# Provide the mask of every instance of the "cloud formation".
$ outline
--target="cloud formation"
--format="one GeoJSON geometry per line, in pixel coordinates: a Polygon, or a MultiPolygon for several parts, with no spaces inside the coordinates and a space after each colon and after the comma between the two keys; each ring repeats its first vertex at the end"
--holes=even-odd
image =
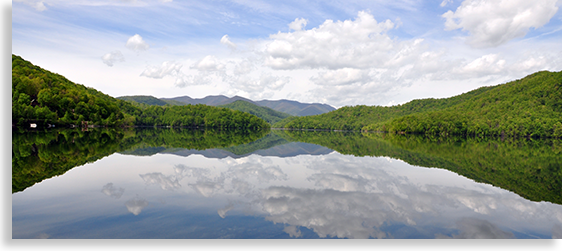
{"type": "Polygon", "coordinates": [[[165,61],[159,66],[147,66],[147,67],[140,75],[140,76],[144,76],[150,78],[161,79],[166,76],[176,76],[180,73],[180,69],[184,66],[180,63],[169,61],[165,61]]]}
{"type": "MultiPolygon", "coordinates": [[[[389,20],[382,22],[377,22],[372,15],[364,11],[360,11],[355,20],[335,21],[327,20],[318,27],[307,30],[298,29],[293,32],[276,34],[270,35],[271,42],[267,44],[265,50],[266,56],[265,65],[275,69],[292,69],[307,68],[316,69],[321,68],[336,69],[345,67],[356,68],[365,68],[383,64],[392,55],[387,52],[393,49],[393,40],[385,33],[394,27],[394,23],[389,20]]],[[[290,25],[294,27],[303,23],[297,20],[290,25]]]]}
{"type": "Polygon", "coordinates": [[[126,47],[136,52],[144,51],[149,49],[149,45],[145,42],[141,36],[137,34],[135,34],[135,35],[129,38],[126,43],[126,47]]]}
{"type": "Polygon", "coordinates": [[[215,72],[224,71],[225,69],[225,65],[218,60],[215,56],[209,55],[208,55],[191,66],[192,69],[196,69],[200,71],[211,72],[215,72]]]}
{"type": "Polygon", "coordinates": [[[531,28],[539,28],[548,23],[553,16],[558,11],[557,0],[537,0],[533,1],[521,0],[507,0],[495,1],[473,0],[465,0],[455,12],[448,11],[442,15],[446,20],[444,29],[449,30],[461,29],[470,33],[467,42],[472,46],[479,48],[498,46],[504,44],[513,39],[524,37],[531,28]]]}
{"type": "Polygon", "coordinates": [[[308,22],[309,21],[303,18],[296,18],[295,20],[288,25],[290,29],[297,31],[298,31],[302,30],[307,24],[308,22]]]}
{"type": "Polygon", "coordinates": [[[126,60],[121,52],[117,50],[106,54],[102,57],[102,62],[111,67],[117,62],[123,62],[126,60]]]}
{"type": "MultiPolygon", "coordinates": [[[[502,51],[488,52],[473,50],[461,57],[450,51],[458,48],[432,46],[434,42],[419,38],[399,39],[390,35],[391,31],[396,29],[396,24],[389,20],[379,22],[368,11],[359,11],[354,19],[339,21],[328,20],[316,27],[305,29],[308,22],[305,18],[297,18],[289,24],[290,31],[273,34],[268,38],[255,43],[246,50],[240,50],[229,58],[225,58],[218,55],[208,55],[201,58],[184,71],[177,70],[175,83],[176,87],[205,86],[220,87],[225,95],[238,95],[253,99],[264,99],[272,97],[281,92],[286,93],[301,85],[306,88],[287,94],[288,98],[297,97],[317,102],[326,103],[336,106],[366,104],[391,104],[393,96],[401,90],[406,90],[415,85],[439,82],[461,83],[466,81],[490,84],[493,80],[502,81],[510,80],[506,76],[522,77],[534,71],[560,67],[562,62],[558,57],[562,52],[535,53],[524,56],[508,54],[502,51]]],[[[227,34],[220,39],[220,43],[234,50],[239,47],[231,41],[227,34]]],[[[160,76],[158,68],[150,68],[156,76],[160,76]]],[[[465,7],[460,6],[457,13],[462,13],[465,7]]],[[[150,76],[148,68],[143,76],[150,76]]],[[[451,1],[443,1],[444,6],[451,1]]],[[[485,3],[476,2],[478,6],[485,3]]]]}
{"type": "Polygon", "coordinates": [[[227,45],[230,49],[235,50],[236,50],[237,46],[232,42],[230,40],[228,35],[224,35],[221,39],[220,42],[225,45],[227,45]]]}

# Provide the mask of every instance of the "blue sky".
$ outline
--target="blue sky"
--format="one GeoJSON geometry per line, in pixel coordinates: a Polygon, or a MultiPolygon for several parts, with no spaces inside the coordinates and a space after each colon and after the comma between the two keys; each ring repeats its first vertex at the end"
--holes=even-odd
{"type": "Polygon", "coordinates": [[[95,88],[114,97],[125,95],[152,95],[158,97],[173,97],[186,95],[197,98],[212,95],[242,96],[253,99],[291,99],[303,102],[320,102],[339,107],[349,105],[390,105],[404,103],[414,99],[450,97],[483,86],[504,83],[540,70],[561,71],[562,66],[562,15],[559,10],[562,0],[525,1],[446,0],[424,1],[407,0],[391,1],[272,1],[248,0],[224,1],[113,0],[70,1],[62,0],[14,0],[12,4],[12,52],[48,70],[64,75],[72,81],[95,88]]]}

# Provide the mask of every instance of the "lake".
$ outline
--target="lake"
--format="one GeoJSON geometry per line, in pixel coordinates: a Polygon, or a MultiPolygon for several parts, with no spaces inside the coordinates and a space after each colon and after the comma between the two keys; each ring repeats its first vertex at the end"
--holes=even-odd
{"type": "Polygon", "coordinates": [[[248,238],[254,239],[301,238],[396,238],[406,239],[447,238],[562,238],[562,143],[555,139],[487,139],[454,137],[442,138],[350,132],[300,131],[222,131],[206,130],[137,128],[124,130],[119,129],[57,130],[12,133],[12,239],[40,238],[73,239],[105,238],[135,239],[248,238]]]}

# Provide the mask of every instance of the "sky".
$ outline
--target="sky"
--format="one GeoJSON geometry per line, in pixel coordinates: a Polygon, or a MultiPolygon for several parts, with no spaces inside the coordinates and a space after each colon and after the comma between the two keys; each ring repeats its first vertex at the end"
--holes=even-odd
{"type": "Polygon", "coordinates": [[[562,15],[559,10],[562,0],[436,0],[420,1],[412,0],[272,1],[250,0],[217,1],[139,0],[13,0],[12,5],[12,52],[45,69],[63,75],[72,81],[95,89],[114,97],[129,95],[150,95],[160,98],[187,96],[201,98],[210,95],[240,96],[256,100],[272,100],[287,99],[311,103],[324,103],[336,107],[360,105],[396,105],[423,98],[443,98],[458,95],[480,87],[505,83],[541,70],[562,71],[562,15]]]}

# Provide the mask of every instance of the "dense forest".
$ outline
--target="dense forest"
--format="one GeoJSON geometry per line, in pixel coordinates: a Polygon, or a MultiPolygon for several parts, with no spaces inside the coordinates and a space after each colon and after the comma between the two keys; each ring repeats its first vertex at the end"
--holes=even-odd
{"type": "Polygon", "coordinates": [[[148,105],[116,99],[98,91],[70,81],[61,75],[53,73],[36,66],[16,55],[12,55],[12,127],[29,127],[32,122],[41,128],[56,126],[70,127],[88,125],[111,127],[120,126],[171,126],[217,128],[268,128],[269,124],[256,116],[246,113],[229,109],[202,105],[170,106],[148,105]]]}
{"type": "Polygon", "coordinates": [[[412,133],[438,135],[506,136],[541,137],[562,137],[562,72],[551,72],[543,71],[528,76],[523,79],[495,86],[479,88],[470,92],[446,99],[430,99],[416,100],[400,105],[390,107],[372,106],[366,106],[344,107],[329,113],[307,117],[286,119],[277,123],[274,127],[302,129],[359,130],[370,131],[379,131],[395,133],[412,133]]]}
{"type": "Polygon", "coordinates": [[[248,128],[252,129],[269,128],[269,124],[265,121],[256,116],[247,113],[229,109],[198,104],[199,105],[173,106],[149,106],[141,110],[141,109],[128,111],[136,118],[135,125],[146,126],[164,126],[181,127],[204,128],[220,128],[224,129],[229,128],[233,129],[238,128],[248,128]]]}

